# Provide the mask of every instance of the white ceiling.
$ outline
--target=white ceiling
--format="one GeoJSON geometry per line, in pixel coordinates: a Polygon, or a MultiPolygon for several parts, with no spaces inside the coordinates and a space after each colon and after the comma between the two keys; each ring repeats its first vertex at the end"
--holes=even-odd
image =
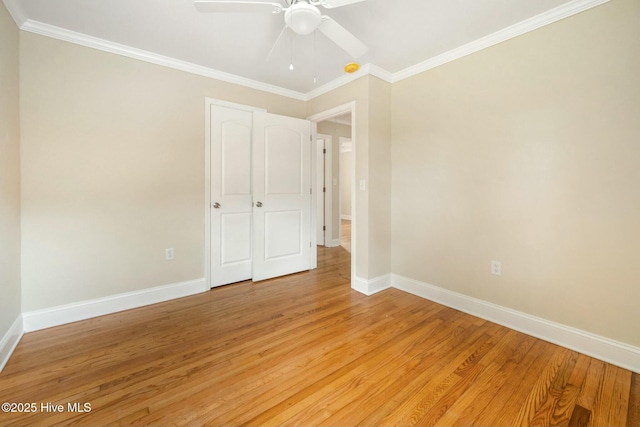
{"type": "MultiPolygon", "coordinates": [[[[4,0],[13,16],[19,15],[31,27],[44,23],[112,42],[304,94],[308,93],[344,75],[343,66],[353,59],[321,34],[281,39],[268,63],[264,61],[284,25],[282,14],[207,14],[196,11],[191,0],[4,0]],[[293,45],[294,71],[288,70],[293,45]]],[[[587,0],[409,0],[400,1],[369,0],[340,8],[323,10],[369,46],[369,51],[357,61],[361,64],[371,64],[390,74],[399,72],[538,15],[564,8],[570,3],[595,1],[587,0]]]]}

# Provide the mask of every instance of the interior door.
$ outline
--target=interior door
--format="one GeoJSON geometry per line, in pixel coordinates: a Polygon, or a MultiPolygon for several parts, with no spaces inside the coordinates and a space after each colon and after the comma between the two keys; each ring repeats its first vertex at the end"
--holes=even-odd
{"type": "Polygon", "coordinates": [[[260,112],[255,112],[253,124],[253,206],[253,280],[257,281],[310,269],[311,265],[311,127],[310,121],[260,112]]]}
{"type": "Polygon", "coordinates": [[[250,279],[252,274],[252,179],[251,172],[252,112],[217,106],[212,106],[210,111],[211,135],[211,223],[211,286],[213,287],[250,279]]]}

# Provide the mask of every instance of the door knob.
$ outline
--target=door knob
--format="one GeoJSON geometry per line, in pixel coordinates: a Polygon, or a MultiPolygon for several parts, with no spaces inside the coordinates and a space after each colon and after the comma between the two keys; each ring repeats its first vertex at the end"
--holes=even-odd
{"type": "Polygon", "coordinates": [[[220,203],[216,202],[212,204],[213,208],[217,209],[221,207],[220,203]]]}
{"type": "Polygon", "coordinates": [[[256,207],[262,207],[262,202],[258,201],[257,203],[256,201],[256,207]]]}

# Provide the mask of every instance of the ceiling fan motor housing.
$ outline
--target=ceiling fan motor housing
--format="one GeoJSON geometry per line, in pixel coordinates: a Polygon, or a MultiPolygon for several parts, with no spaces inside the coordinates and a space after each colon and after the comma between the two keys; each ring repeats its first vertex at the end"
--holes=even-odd
{"type": "Polygon", "coordinates": [[[299,2],[294,4],[285,11],[284,17],[286,25],[292,29],[296,33],[300,35],[306,35],[311,33],[320,25],[321,19],[321,13],[317,7],[305,2],[299,2]]]}

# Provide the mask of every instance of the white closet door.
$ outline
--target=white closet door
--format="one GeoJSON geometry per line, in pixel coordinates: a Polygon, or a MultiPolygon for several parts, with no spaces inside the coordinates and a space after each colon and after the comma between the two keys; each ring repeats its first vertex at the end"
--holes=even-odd
{"type": "Polygon", "coordinates": [[[211,228],[211,286],[213,287],[250,279],[252,274],[252,187],[251,164],[252,136],[252,113],[225,107],[213,106],[210,111],[211,135],[211,228]]]}
{"type": "Polygon", "coordinates": [[[311,263],[311,127],[310,121],[265,113],[255,112],[253,125],[253,280],[257,281],[310,269],[311,263]]]}

